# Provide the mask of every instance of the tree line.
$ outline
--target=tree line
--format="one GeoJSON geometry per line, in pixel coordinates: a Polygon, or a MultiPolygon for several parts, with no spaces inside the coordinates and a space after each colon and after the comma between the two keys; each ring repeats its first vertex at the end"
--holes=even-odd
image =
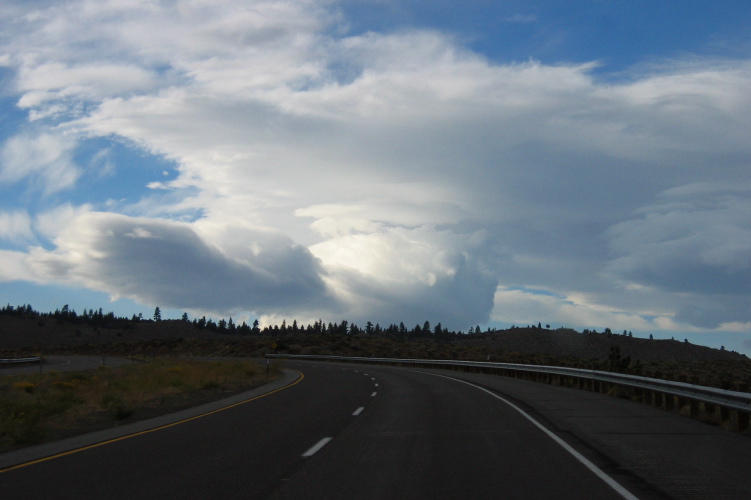
{"type": "MultiPolygon", "coordinates": [[[[237,325],[233,318],[215,320],[204,316],[190,320],[186,311],[179,321],[191,324],[198,330],[231,335],[283,336],[304,334],[317,335],[361,335],[402,339],[413,339],[428,338],[438,340],[451,340],[458,337],[480,336],[500,331],[491,327],[483,331],[479,325],[472,327],[466,332],[449,330],[440,323],[433,325],[428,321],[408,327],[402,322],[382,326],[378,323],[367,322],[364,326],[345,320],[338,322],[325,322],[319,319],[311,324],[299,324],[296,319],[289,323],[284,319],[280,325],[267,325],[261,328],[257,319],[249,325],[244,321],[237,325]]],[[[132,328],[137,323],[144,321],[160,322],[162,319],[160,307],[156,307],[151,318],[144,318],[143,314],[134,314],[130,317],[118,317],[112,312],[105,313],[102,308],[96,309],[84,309],[82,313],[78,313],[68,305],[49,313],[36,312],[29,303],[13,307],[9,304],[0,309],[0,315],[35,316],[103,328],[132,328]]],[[[550,325],[536,324],[525,326],[530,330],[550,330],[550,325]]],[[[610,328],[605,328],[604,333],[611,335],[610,328]]],[[[510,330],[525,328],[513,325],[510,330]]],[[[593,330],[584,330],[584,333],[597,333],[593,330]]],[[[623,335],[632,336],[631,332],[624,331],[623,335]]]]}
{"type": "MultiPolygon", "coordinates": [[[[236,335],[278,336],[304,334],[323,335],[364,335],[415,338],[425,337],[448,340],[464,333],[462,332],[450,331],[439,322],[433,326],[427,321],[409,328],[402,322],[385,326],[369,321],[362,327],[353,322],[345,320],[338,322],[326,322],[318,320],[311,324],[299,324],[296,319],[289,323],[284,319],[281,324],[261,327],[257,318],[250,325],[243,321],[237,325],[232,318],[215,320],[204,316],[190,320],[186,311],[182,316],[181,321],[191,324],[199,330],[236,335]]],[[[161,308],[156,307],[151,318],[147,319],[141,314],[135,314],[130,317],[118,317],[112,312],[105,313],[102,309],[84,309],[82,313],[78,313],[67,304],[53,312],[41,313],[35,310],[28,304],[13,306],[9,304],[0,309],[0,315],[29,316],[52,319],[96,327],[123,327],[144,321],[162,322],[161,308]]],[[[472,334],[481,332],[479,325],[470,329],[468,333],[472,334]]]]}

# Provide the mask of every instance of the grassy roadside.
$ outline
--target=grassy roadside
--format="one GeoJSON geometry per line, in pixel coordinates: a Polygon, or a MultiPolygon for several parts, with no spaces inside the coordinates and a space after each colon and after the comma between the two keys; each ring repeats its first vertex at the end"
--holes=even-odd
{"type": "Polygon", "coordinates": [[[281,366],[277,363],[271,365],[267,379],[266,368],[247,360],[215,361],[202,361],[179,359],[158,359],[150,363],[115,367],[102,367],[93,371],[67,372],[53,372],[31,375],[10,375],[0,378],[0,452],[115,426],[164,414],[218,399],[256,387],[279,377],[281,366]]]}

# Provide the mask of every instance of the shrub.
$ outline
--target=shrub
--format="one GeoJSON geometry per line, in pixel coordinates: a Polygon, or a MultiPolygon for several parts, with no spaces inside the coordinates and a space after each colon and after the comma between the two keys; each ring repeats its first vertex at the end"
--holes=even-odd
{"type": "Polygon", "coordinates": [[[15,389],[23,391],[29,393],[33,393],[36,388],[36,384],[27,381],[23,381],[21,382],[17,382],[12,385],[15,389]]]}

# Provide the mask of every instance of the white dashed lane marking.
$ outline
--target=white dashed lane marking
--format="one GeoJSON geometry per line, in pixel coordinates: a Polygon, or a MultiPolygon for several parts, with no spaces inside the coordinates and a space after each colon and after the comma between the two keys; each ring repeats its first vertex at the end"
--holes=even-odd
{"type": "Polygon", "coordinates": [[[302,455],[303,458],[307,458],[313,455],[317,452],[327,444],[334,438],[330,437],[325,437],[304,453],[302,455]]]}

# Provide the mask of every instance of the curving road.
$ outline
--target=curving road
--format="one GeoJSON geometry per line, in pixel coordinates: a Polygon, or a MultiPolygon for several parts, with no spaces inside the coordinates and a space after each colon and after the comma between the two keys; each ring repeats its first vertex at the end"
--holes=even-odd
{"type": "Polygon", "coordinates": [[[299,370],[304,377],[285,389],[197,419],[18,468],[6,469],[0,476],[2,498],[270,498],[274,499],[495,498],[617,499],[622,498],[751,498],[749,479],[732,477],[751,462],[749,439],[644,406],[595,394],[494,376],[411,370],[391,367],[295,362],[286,365],[299,370]],[[703,458],[712,458],[717,464],[702,468],[703,458]],[[671,459],[660,464],[661,453],[671,459]]]}

